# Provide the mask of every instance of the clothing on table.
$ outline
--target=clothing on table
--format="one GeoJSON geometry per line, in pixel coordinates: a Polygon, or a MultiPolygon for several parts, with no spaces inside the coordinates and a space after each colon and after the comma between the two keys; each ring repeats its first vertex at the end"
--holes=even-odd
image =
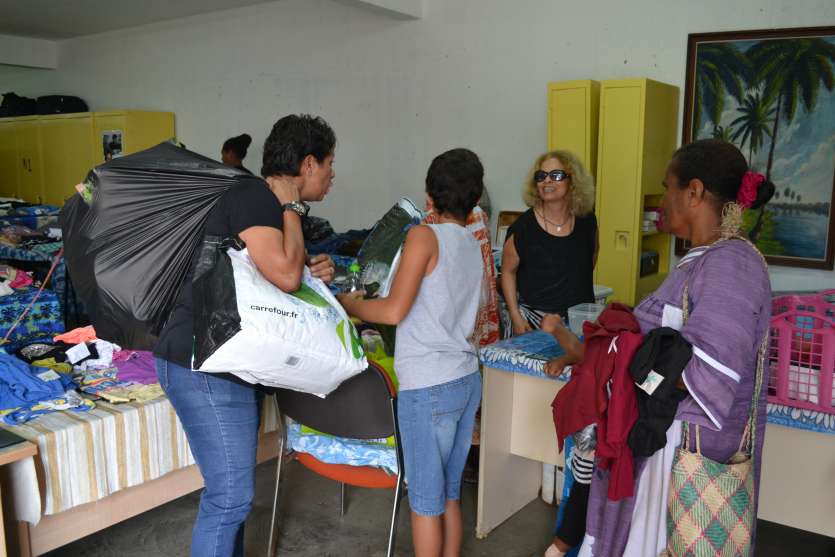
{"type": "Polygon", "coordinates": [[[83,370],[90,370],[110,367],[112,363],[113,354],[121,350],[119,346],[104,340],[99,339],[92,343],[98,354],[98,358],[87,358],[75,364],[75,366],[83,370]]]}
{"type": "Polygon", "coordinates": [[[115,353],[113,359],[114,365],[117,369],[117,378],[123,381],[129,381],[141,384],[152,384],[158,381],[156,373],[154,356],[151,352],[145,351],[123,351],[115,353]]]}
{"type": "Polygon", "coordinates": [[[33,366],[50,369],[54,371],[67,374],[71,374],[73,370],[73,366],[66,362],[59,362],[53,357],[32,361],[33,366]]]}
{"type": "MultiPolygon", "coordinates": [[[[481,283],[481,299],[476,319],[474,331],[474,338],[480,346],[486,346],[494,343],[499,340],[499,316],[498,295],[496,285],[496,272],[489,230],[490,224],[489,217],[484,210],[477,206],[467,217],[466,226],[478,242],[481,248],[484,273],[481,283]]],[[[430,212],[424,219],[423,224],[437,224],[437,217],[434,212],[430,212]]]]}
{"type": "Polygon", "coordinates": [[[198,372],[158,358],[156,363],[159,382],[176,411],[204,480],[197,517],[192,533],[191,556],[198,557],[213,555],[220,557],[243,557],[244,523],[251,509],[255,486],[256,453],[262,394],[250,386],[235,382],[214,374],[198,372]]]}
{"type": "Polygon", "coordinates": [[[641,341],[639,324],[627,306],[615,303],[606,308],[595,323],[584,322],[585,350],[583,360],[573,366],[571,378],[566,386],[558,392],[552,404],[559,446],[561,450],[564,439],[591,424],[597,424],[597,446],[598,468],[611,469],[615,479],[609,487],[609,498],[616,499],[632,495],[633,473],[632,455],[627,445],[629,432],[638,416],[634,384],[628,370],[629,364],[641,341]]]}
{"type": "Polygon", "coordinates": [[[0,297],[6,296],[14,294],[14,290],[7,281],[0,281],[0,297]]]}
{"type": "Polygon", "coordinates": [[[76,384],[69,375],[30,365],[4,352],[0,352],[0,416],[4,422],[13,425],[23,423],[40,414],[53,411],[82,406],[83,402],[74,391],[76,384]]]}
{"type": "MultiPolygon", "coordinates": [[[[758,348],[770,325],[771,291],[768,274],[759,254],[744,241],[728,240],[711,245],[693,248],[679,262],[662,285],[635,308],[635,314],[644,333],[661,326],[675,327],[692,346],[693,356],[681,374],[689,394],[679,405],[674,422],[668,431],[666,446],[648,458],[636,458],[636,497],[614,502],[607,499],[608,471],[596,469],[592,483],[587,520],[587,533],[580,553],[581,557],[642,557],[659,554],[666,546],[666,526],[667,514],[666,491],[669,487],[673,457],[681,439],[681,421],[700,425],[701,454],[712,460],[724,463],[737,451],[747,420],[755,383],[758,348]],[[686,284],[688,288],[690,313],[687,323],[682,326],[682,295],[686,284]]],[[[755,490],[758,494],[762,451],[765,434],[767,389],[763,389],[759,400],[754,456],[755,490]]]]}
{"type": "MultiPolygon", "coordinates": [[[[39,360],[47,360],[52,359],[59,363],[68,362],[67,351],[75,346],[61,342],[54,343],[56,344],[42,343],[34,343],[26,345],[18,349],[15,354],[20,359],[28,363],[33,363],[39,360]]],[[[87,347],[89,355],[75,362],[80,363],[88,359],[95,359],[99,357],[98,352],[94,343],[89,343],[87,347]]]]}
{"type": "Polygon", "coordinates": [[[122,403],[134,400],[141,402],[156,399],[164,394],[156,380],[152,383],[145,384],[122,379],[116,367],[87,371],[77,377],[79,388],[82,392],[104,399],[112,403],[122,403]]]}
{"type": "Polygon", "coordinates": [[[483,275],[481,251],[477,242],[465,227],[452,223],[427,225],[437,240],[438,254],[436,266],[429,275],[422,278],[419,290],[409,312],[397,327],[395,347],[395,366],[401,391],[429,387],[454,380],[469,374],[478,367],[477,350],[472,339],[475,322],[480,300],[480,289],[471,286],[481,283],[483,275]]]}
{"type": "Polygon", "coordinates": [[[566,320],[568,308],[580,303],[594,302],[593,273],[597,233],[597,222],[594,214],[576,217],[572,232],[566,236],[560,237],[548,233],[538,223],[533,209],[528,209],[508,228],[507,237],[512,239],[519,258],[519,265],[516,276],[520,303],[544,313],[558,313],[566,320]]]}
{"type": "Polygon", "coordinates": [[[9,284],[12,289],[20,289],[28,287],[32,285],[34,281],[29,273],[22,271],[17,271],[14,277],[9,284]]]}
{"type": "Polygon", "coordinates": [[[676,330],[669,327],[661,327],[648,332],[630,364],[630,374],[639,387],[637,391],[638,409],[639,416],[629,435],[628,443],[635,456],[650,456],[666,445],[666,432],[672,424],[679,404],[687,395],[686,391],[678,388],[678,382],[682,372],[692,356],[692,348],[689,342],[676,330]]]}
{"type": "Polygon", "coordinates": [[[438,516],[444,513],[446,501],[460,499],[463,472],[471,445],[475,416],[481,400],[481,373],[476,371],[449,382],[424,388],[401,391],[397,399],[399,428],[401,436],[409,501],[411,509],[414,513],[425,516],[438,516]]]}
{"type": "Polygon", "coordinates": [[[60,335],[58,335],[53,338],[54,342],[64,342],[68,344],[78,344],[85,342],[97,340],[96,333],[92,325],[75,329],[60,335]]]}
{"type": "MultiPolygon", "coordinates": [[[[240,179],[222,195],[208,216],[203,235],[218,236],[225,238],[234,237],[252,226],[265,226],[281,230],[283,225],[283,215],[280,202],[262,179],[253,177],[240,179]]],[[[155,355],[183,367],[191,368],[193,327],[192,302],[192,268],[186,277],[175,305],[154,349],[155,355]]]]}

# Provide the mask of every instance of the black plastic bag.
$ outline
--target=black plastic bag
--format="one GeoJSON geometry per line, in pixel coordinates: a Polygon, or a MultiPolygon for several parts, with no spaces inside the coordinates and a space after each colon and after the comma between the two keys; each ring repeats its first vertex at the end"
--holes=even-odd
{"type": "Polygon", "coordinates": [[[200,369],[205,361],[221,346],[237,334],[241,329],[232,264],[226,249],[232,248],[240,250],[246,247],[239,238],[228,239],[217,236],[206,236],[201,243],[192,281],[192,290],[194,313],[193,317],[194,345],[194,369],[200,369]]]}
{"type": "Polygon", "coordinates": [[[80,195],[74,195],[62,208],[61,219],[67,267],[78,294],[87,307],[98,337],[131,349],[151,349],[174,304],[200,241],[205,220],[219,197],[245,173],[169,143],[163,143],[142,152],[114,159],[92,170],[87,181],[92,192],[90,204],[80,195]]]}

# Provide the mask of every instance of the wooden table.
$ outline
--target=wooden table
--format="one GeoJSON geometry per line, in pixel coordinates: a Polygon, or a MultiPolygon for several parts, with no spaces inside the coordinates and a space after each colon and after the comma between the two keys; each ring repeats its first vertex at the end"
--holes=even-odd
{"type": "Polygon", "coordinates": [[[563,456],[558,450],[553,422],[551,404],[558,390],[566,384],[567,375],[556,378],[546,376],[542,371],[545,361],[562,352],[550,335],[538,331],[497,343],[482,350],[483,386],[476,534],[478,538],[485,538],[490,531],[510,517],[537,497],[542,481],[542,463],[563,466],[563,456]]]}
{"type": "MultiPolygon", "coordinates": [[[[37,454],[37,446],[30,442],[26,441],[0,449],[0,467],[23,459],[32,457],[37,454]]],[[[5,532],[3,516],[2,505],[0,505],[0,557],[7,557],[5,532]]],[[[3,500],[1,491],[0,493],[0,501],[3,500]]]]}

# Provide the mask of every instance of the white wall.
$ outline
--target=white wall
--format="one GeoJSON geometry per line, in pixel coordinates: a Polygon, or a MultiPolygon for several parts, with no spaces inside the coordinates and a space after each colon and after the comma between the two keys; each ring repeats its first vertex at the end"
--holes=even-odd
{"type": "MultiPolygon", "coordinates": [[[[687,33],[696,32],[835,24],[835,2],[824,0],[706,0],[697,3],[655,0],[565,2],[561,0],[424,0],[424,19],[411,21],[329,0],[286,0],[63,42],[55,75],[10,81],[0,72],[0,89],[33,95],[57,92],[82,96],[94,110],[124,107],[175,111],[179,137],[192,149],[217,157],[224,138],[246,131],[256,138],[245,163],[255,172],[260,168],[260,146],[274,119],[295,111],[321,114],[334,126],[338,139],[335,189],[313,213],[330,219],[337,230],[367,226],[402,194],[421,201],[426,168],[433,156],[452,146],[468,146],[481,155],[494,208],[520,208],[519,185],[533,157],[546,147],[546,82],[585,78],[599,79],[643,76],[683,86],[687,33]]],[[[833,272],[773,269],[774,288],[819,288],[835,284],[833,272]]]]}
{"type": "Polygon", "coordinates": [[[54,69],[57,64],[57,45],[54,41],[7,35],[0,34],[0,64],[5,64],[38,68],[45,68],[54,69]]]}

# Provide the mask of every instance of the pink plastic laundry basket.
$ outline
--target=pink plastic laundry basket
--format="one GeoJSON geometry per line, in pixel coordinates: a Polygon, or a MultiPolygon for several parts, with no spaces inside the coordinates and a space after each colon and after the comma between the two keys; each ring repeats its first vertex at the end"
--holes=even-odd
{"type": "Polygon", "coordinates": [[[835,374],[835,290],[828,290],[812,295],[795,295],[775,297],[772,304],[771,334],[769,344],[769,361],[771,370],[768,401],[804,409],[835,413],[835,386],[832,381],[835,374]]]}

